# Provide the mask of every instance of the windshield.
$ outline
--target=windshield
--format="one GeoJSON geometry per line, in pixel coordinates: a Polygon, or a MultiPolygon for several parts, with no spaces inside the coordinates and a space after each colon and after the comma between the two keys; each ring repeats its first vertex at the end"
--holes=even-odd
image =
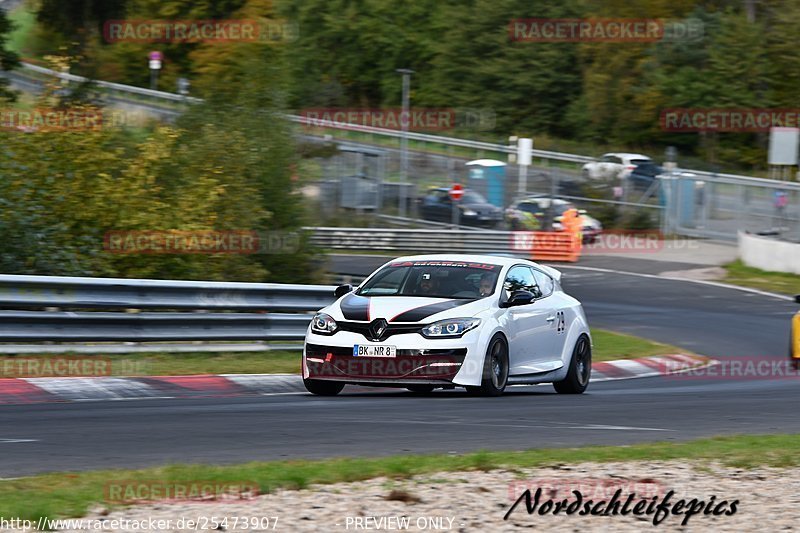
{"type": "Polygon", "coordinates": [[[462,200],[462,203],[469,204],[483,204],[488,203],[486,199],[478,193],[469,191],[464,193],[462,200]]]}
{"type": "Polygon", "coordinates": [[[501,269],[499,265],[465,262],[429,261],[415,261],[393,263],[383,268],[370,279],[356,293],[363,296],[416,296],[442,298],[469,299],[482,298],[493,294],[498,276],[501,269]]]}

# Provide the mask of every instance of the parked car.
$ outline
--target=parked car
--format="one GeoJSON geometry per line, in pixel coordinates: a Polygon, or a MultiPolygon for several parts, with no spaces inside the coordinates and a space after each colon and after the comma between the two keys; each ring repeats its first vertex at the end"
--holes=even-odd
{"type": "Polygon", "coordinates": [[[558,270],[523,259],[481,255],[438,254],[396,258],[372,273],[356,290],[350,285],[339,286],[335,292],[336,301],[322,309],[313,317],[306,333],[301,367],[304,385],[311,394],[330,396],[338,394],[347,384],[386,387],[403,387],[417,393],[428,393],[437,388],[465,387],[471,393],[497,397],[510,385],[551,383],[559,394],[579,394],[585,391],[591,375],[591,333],[580,302],[563,291],[558,270]]]}
{"type": "Polygon", "coordinates": [[[630,173],[626,179],[635,187],[638,188],[646,189],[650,187],[659,175],[663,174],[665,171],[662,167],[651,161],[649,162],[638,164],[630,173]]]}
{"type": "Polygon", "coordinates": [[[590,162],[583,165],[582,170],[582,175],[588,179],[606,179],[623,178],[627,177],[636,166],[643,163],[652,163],[651,159],[645,155],[632,153],[607,153],[602,156],[596,161],[590,162]]]}
{"type": "Polygon", "coordinates": [[[561,199],[554,199],[544,196],[532,196],[518,201],[505,210],[505,220],[511,230],[516,231],[524,230],[533,231],[544,229],[547,214],[552,202],[555,211],[554,215],[556,219],[553,225],[554,230],[559,231],[563,229],[558,219],[569,209],[576,209],[581,217],[583,224],[582,230],[584,243],[594,242],[603,229],[602,224],[597,220],[587,214],[585,210],[577,209],[575,205],[568,201],[561,199]]]}
{"type": "MultiPolygon", "coordinates": [[[[491,204],[480,194],[467,188],[462,198],[458,203],[459,215],[459,224],[463,225],[493,228],[500,224],[503,218],[503,213],[500,208],[491,204]]],[[[423,219],[428,220],[448,223],[452,221],[452,214],[453,204],[447,187],[429,189],[421,202],[420,213],[423,219]]]]}

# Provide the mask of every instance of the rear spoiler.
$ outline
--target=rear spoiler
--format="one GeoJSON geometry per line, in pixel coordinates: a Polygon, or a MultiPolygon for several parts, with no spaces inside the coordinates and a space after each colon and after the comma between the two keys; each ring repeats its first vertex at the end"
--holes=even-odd
{"type": "Polygon", "coordinates": [[[561,282],[562,272],[556,269],[549,266],[539,264],[538,267],[544,271],[549,275],[559,282],[561,282]]]}

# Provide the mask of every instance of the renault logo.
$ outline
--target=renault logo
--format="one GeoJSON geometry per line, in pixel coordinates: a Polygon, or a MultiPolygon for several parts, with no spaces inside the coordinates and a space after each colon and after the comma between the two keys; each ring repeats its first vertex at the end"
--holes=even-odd
{"type": "Polygon", "coordinates": [[[376,341],[381,339],[382,335],[386,330],[388,326],[388,323],[384,318],[374,320],[370,323],[369,330],[372,340],[376,341]]]}

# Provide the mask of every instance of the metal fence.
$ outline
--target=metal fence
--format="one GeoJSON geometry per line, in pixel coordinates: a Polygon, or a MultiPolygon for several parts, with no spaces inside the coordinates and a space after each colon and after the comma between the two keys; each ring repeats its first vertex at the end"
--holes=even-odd
{"type": "Polygon", "coordinates": [[[663,187],[669,198],[665,221],[668,233],[700,237],[710,237],[730,240],[735,239],[738,231],[775,235],[787,240],[800,242],[800,184],[759,180],[758,184],[747,180],[724,178],[711,181],[684,173],[677,177],[665,180],[663,187]]]}

